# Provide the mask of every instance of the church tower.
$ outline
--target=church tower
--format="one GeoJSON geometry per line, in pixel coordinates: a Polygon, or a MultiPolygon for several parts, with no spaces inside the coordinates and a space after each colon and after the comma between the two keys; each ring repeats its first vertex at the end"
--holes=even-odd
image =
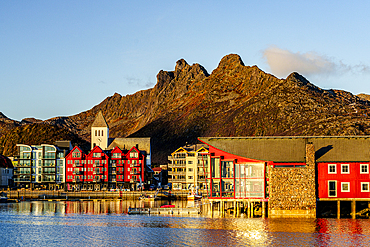
{"type": "Polygon", "coordinates": [[[108,146],[109,132],[109,127],[101,111],[99,111],[91,127],[91,148],[92,150],[95,146],[99,146],[102,150],[106,150],[108,146]]]}

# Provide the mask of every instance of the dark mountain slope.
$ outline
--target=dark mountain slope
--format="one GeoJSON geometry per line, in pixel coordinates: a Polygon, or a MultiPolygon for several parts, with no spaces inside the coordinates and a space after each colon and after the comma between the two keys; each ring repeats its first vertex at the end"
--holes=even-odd
{"type": "Polygon", "coordinates": [[[199,64],[188,65],[184,59],[177,61],[175,71],[160,71],[157,76],[157,83],[154,88],[137,92],[132,95],[123,96],[115,94],[90,110],[73,116],[56,118],[45,121],[45,123],[58,126],[89,140],[90,134],[90,127],[98,111],[102,111],[110,127],[110,133],[111,137],[141,136],[152,137],[153,162],[167,163],[167,155],[185,143],[195,142],[199,136],[230,136],[295,135],[367,135],[370,131],[370,123],[369,119],[370,101],[353,95],[348,92],[336,90],[323,90],[310,83],[301,75],[293,73],[285,79],[279,79],[274,76],[264,72],[255,66],[245,66],[238,55],[231,54],[223,57],[217,68],[210,74],[199,64]]]}

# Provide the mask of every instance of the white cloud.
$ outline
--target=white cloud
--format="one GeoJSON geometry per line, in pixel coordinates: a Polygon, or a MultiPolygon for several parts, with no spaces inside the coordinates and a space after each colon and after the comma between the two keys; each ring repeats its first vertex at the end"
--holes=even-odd
{"type": "Polygon", "coordinates": [[[365,65],[357,65],[353,66],[344,64],[340,61],[335,61],[335,59],[320,55],[314,52],[300,53],[301,52],[294,53],[288,50],[281,49],[277,47],[273,46],[263,51],[263,56],[266,60],[273,74],[279,77],[284,77],[288,76],[291,72],[297,72],[305,76],[330,75],[336,75],[345,73],[349,72],[358,73],[365,73],[370,71],[370,67],[365,65]]]}

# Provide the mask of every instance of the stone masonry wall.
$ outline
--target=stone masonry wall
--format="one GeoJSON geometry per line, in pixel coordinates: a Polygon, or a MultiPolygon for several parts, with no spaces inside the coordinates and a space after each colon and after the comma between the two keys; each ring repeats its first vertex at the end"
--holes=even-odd
{"type": "Polygon", "coordinates": [[[270,193],[268,206],[269,210],[269,217],[282,217],[297,216],[316,217],[316,204],[315,171],[315,152],[313,144],[306,144],[306,167],[288,168],[278,168],[278,167],[270,169],[270,176],[269,183],[270,193]]]}

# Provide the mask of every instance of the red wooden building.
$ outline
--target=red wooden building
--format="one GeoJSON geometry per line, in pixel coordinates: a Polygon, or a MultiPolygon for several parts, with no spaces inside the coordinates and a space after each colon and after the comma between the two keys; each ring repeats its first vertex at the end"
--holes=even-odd
{"type": "Polygon", "coordinates": [[[318,164],[318,197],[321,199],[332,199],[336,198],[340,199],[349,198],[370,198],[370,189],[369,185],[370,181],[369,170],[369,166],[370,162],[323,162],[318,164]]]}
{"type": "Polygon", "coordinates": [[[145,176],[145,164],[146,156],[135,147],[132,147],[129,151],[124,151],[116,147],[110,151],[103,151],[99,146],[95,146],[87,156],[79,147],[75,147],[66,157],[66,180],[67,188],[79,190],[92,190],[124,188],[136,189],[140,183],[144,184],[147,180],[147,176],[145,176]]]}

